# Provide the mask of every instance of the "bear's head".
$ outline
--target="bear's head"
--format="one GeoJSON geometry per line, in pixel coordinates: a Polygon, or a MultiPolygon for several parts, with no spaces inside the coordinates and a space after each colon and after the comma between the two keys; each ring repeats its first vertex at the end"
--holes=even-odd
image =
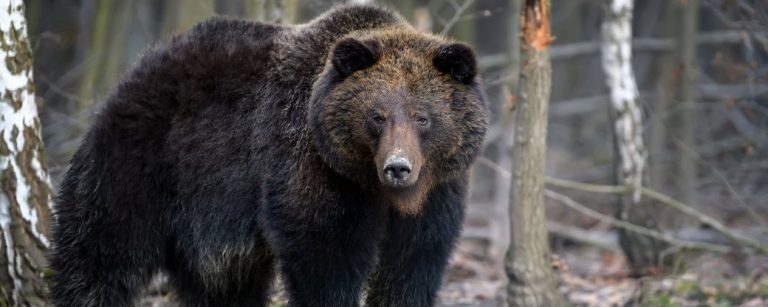
{"type": "Polygon", "coordinates": [[[329,53],[326,66],[313,85],[309,119],[316,147],[325,162],[338,173],[377,193],[403,213],[414,214],[419,213],[430,190],[439,183],[464,175],[483,144],[488,118],[483,90],[477,76],[477,66],[474,53],[469,46],[406,28],[393,28],[350,35],[337,41],[329,53]]]}

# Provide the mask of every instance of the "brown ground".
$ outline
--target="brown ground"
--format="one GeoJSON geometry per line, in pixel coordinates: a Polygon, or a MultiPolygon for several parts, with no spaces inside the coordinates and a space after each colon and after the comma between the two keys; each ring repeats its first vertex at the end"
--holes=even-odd
{"type": "MultiPolygon", "coordinates": [[[[747,307],[768,306],[768,256],[760,256],[745,252],[723,255],[697,253],[682,255],[672,272],[637,279],[627,277],[627,265],[621,251],[581,245],[576,245],[554,251],[553,264],[560,279],[560,289],[572,305],[577,306],[742,306],[747,307]]],[[[451,265],[446,275],[444,285],[439,294],[439,307],[477,306],[484,307],[507,306],[505,299],[505,278],[497,241],[491,239],[493,232],[488,221],[469,211],[465,233],[451,261],[451,265]]],[[[157,307],[176,306],[172,302],[172,294],[154,294],[145,298],[140,306],[157,307]]],[[[286,301],[282,292],[276,289],[272,306],[284,306],[286,301]]],[[[164,292],[155,288],[149,292],[164,292]]]]}

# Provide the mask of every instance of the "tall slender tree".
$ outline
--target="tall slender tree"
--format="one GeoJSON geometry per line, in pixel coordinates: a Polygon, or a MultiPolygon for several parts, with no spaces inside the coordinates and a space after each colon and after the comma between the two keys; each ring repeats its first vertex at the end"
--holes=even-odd
{"type": "MultiPolygon", "coordinates": [[[[511,151],[514,139],[513,113],[519,90],[521,56],[520,51],[520,12],[523,0],[509,0],[508,16],[507,21],[510,32],[507,39],[508,47],[508,58],[509,62],[505,74],[509,80],[501,92],[502,105],[499,123],[502,131],[498,141],[498,153],[497,164],[504,169],[512,169],[512,162],[511,151]]],[[[505,213],[509,210],[510,196],[510,179],[501,172],[496,172],[494,191],[494,211],[499,210],[499,213],[505,213]]],[[[499,224],[497,234],[500,238],[501,244],[505,249],[510,240],[509,227],[509,214],[498,214],[495,224],[499,224]]],[[[503,249],[500,254],[503,258],[503,249]]]]}
{"type": "Polygon", "coordinates": [[[548,47],[553,39],[550,32],[549,0],[525,0],[522,10],[521,27],[522,33],[524,61],[522,73],[521,100],[516,108],[513,156],[512,185],[510,211],[511,241],[505,262],[508,279],[508,302],[510,306],[560,306],[564,304],[562,296],[557,289],[557,283],[550,264],[550,253],[548,235],[545,224],[545,212],[543,199],[548,107],[551,88],[551,64],[548,47]]]}
{"type": "Polygon", "coordinates": [[[51,190],[43,156],[43,146],[40,134],[40,124],[35,99],[32,72],[32,59],[22,0],[0,0],[0,54],[3,60],[0,66],[0,87],[2,91],[0,107],[0,170],[2,174],[0,182],[0,305],[23,306],[45,306],[45,288],[43,277],[45,262],[44,254],[48,244],[46,237],[51,199],[51,190]]]}
{"type": "Polygon", "coordinates": [[[680,1],[680,22],[677,55],[677,60],[680,71],[680,79],[677,98],[681,112],[676,112],[673,139],[675,144],[676,168],[679,179],[675,181],[675,196],[684,203],[691,204],[696,204],[695,192],[698,177],[696,161],[692,153],[695,149],[695,136],[694,132],[695,122],[695,115],[694,108],[696,97],[695,85],[696,79],[696,38],[698,26],[698,18],[699,0],[694,0],[680,1]]]}
{"type": "MultiPolygon", "coordinates": [[[[643,125],[642,110],[638,102],[638,91],[632,65],[632,22],[634,0],[610,0],[604,4],[605,17],[602,27],[602,62],[610,95],[610,108],[613,121],[614,143],[618,159],[615,169],[617,184],[633,187],[631,191],[625,195],[620,196],[620,205],[616,215],[619,219],[653,229],[657,228],[650,206],[641,206],[641,188],[645,185],[646,179],[647,150],[643,138],[643,125]]],[[[639,273],[648,268],[656,265],[663,245],[660,241],[632,232],[619,229],[619,242],[635,272],[639,273]]]]}
{"type": "Polygon", "coordinates": [[[294,23],[297,17],[296,15],[298,7],[298,3],[297,0],[247,0],[245,3],[245,8],[246,16],[262,21],[284,23],[294,23]]]}

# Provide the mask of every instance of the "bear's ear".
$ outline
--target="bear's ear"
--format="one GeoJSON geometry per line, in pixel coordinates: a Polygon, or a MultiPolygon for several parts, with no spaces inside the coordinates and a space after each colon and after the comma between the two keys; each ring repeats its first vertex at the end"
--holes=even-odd
{"type": "Polygon", "coordinates": [[[379,57],[379,47],[377,42],[373,41],[368,41],[364,42],[353,38],[344,38],[336,43],[332,53],[332,63],[334,67],[342,77],[346,77],[357,71],[373,66],[377,61],[379,57]]]}
{"type": "Polygon", "coordinates": [[[442,46],[438,49],[433,61],[433,65],[441,72],[451,75],[451,77],[460,82],[466,84],[470,83],[473,80],[477,73],[477,62],[472,48],[467,45],[460,43],[453,43],[442,46]]]}

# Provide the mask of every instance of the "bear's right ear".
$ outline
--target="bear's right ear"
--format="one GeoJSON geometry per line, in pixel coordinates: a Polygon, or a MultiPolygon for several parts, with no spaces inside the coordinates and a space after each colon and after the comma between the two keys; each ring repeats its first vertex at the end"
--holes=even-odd
{"type": "Polygon", "coordinates": [[[368,41],[364,42],[353,38],[344,38],[336,43],[332,53],[332,64],[337,71],[342,77],[346,77],[357,71],[373,66],[377,61],[379,57],[379,45],[374,41],[368,41]]]}
{"type": "Polygon", "coordinates": [[[440,47],[437,51],[433,61],[434,66],[440,71],[449,75],[454,79],[465,84],[469,84],[474,79],[477,74],[477,63],[475,55],[471,47],[461,43],[453,43],[440,47]]]}

